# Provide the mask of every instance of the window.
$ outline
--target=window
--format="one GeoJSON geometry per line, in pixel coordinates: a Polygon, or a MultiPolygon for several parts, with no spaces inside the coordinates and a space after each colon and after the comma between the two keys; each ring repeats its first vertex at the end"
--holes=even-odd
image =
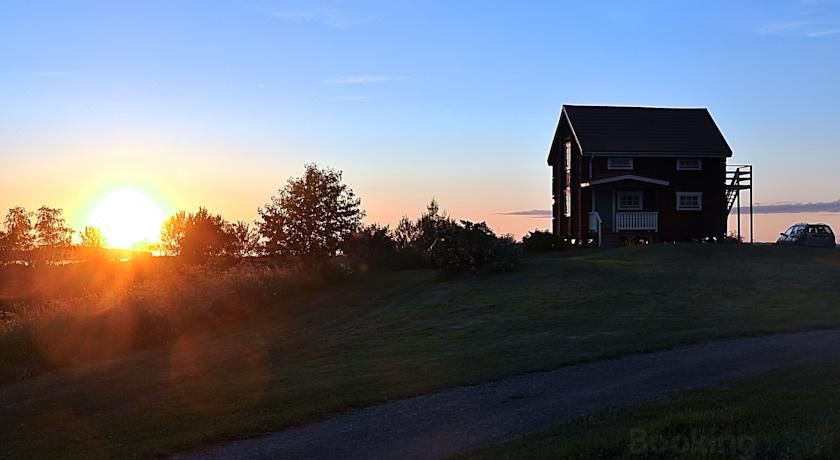
{"type": "Polygon", "coordinates": [[[677,159],[677,171],[698,171],[702,170],[702,161],[699,159],[677,159]]]}
{"type": "Polygon", "coordinates": [[[606,161],[608,161],[607,166],[608,170],[633,170],[634,165],[633,162],[633,158],[619,157],[611,157],[606,161]]]}
{"type": "Polygon", "coordinates": [[[617,199],[617,210],[643,210],[643,192],[618,192],[617,199]]]}
{"type": "Polygon", "coordinates": [[[564,216],[567,217],[571,217],[571,191],[567,189],[567,190],[564,191],[564,216]]]}
{"type": "Polygon", "coordinates": [[[698,211],[702,210],[702,192],[676,192],[677,204],[677,210],[684,211],[698,211]]]}

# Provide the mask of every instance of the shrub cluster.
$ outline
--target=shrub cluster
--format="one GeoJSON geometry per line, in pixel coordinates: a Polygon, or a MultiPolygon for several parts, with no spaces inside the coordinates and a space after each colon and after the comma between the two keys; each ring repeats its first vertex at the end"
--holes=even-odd
{"type": "Polygon", "coordinates": [[[344,241],[341,249],[354,271],[364,271],[376,269],[398,269],[437,268],[447,275],[451,275],[469,272],[504,271],[514,270],[519,260],[521,250],[511,235],[497,236],[484,222],[476,223],[464,220],[456,221],[441,211],[434,199],[416,221],[403,216],[394,231],[385,226],[370,225],[352,234],[344,241]]]}

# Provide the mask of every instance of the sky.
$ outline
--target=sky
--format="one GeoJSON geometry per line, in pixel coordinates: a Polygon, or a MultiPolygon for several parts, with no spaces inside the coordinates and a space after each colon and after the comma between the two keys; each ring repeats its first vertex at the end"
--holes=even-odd
{"type": "MultiPolygon", "coordinates": [[[[487,221],[497,232],[521,235],[531,228],[548,228],[550,218],[503,215],[508,212],[550,208],[550,171],[545,161],[562,103],[708,107],[736,153],[730,162],[755,164],[755,201],[763,204],[830,203],[840,199],[837,172],[840,168],[840,2],[828,0],[733,1],[386,1],[145,1],[141,2],[0,0],[0,209],[18,205],[34,209],[44,204],[63,208],[72,226],[84,227],[97,200],[114,188],[131,187],[150,195],[166,213],[205,206],[231,220],[254,220],[259,206],[309,161],[343,170],[345,180],[361,197],[369,222],[394,223],[403,214],[416,216],[432,196],[454,217],[487,221]]],[[[763,214],[756,229],[768,240],[802,215],[763,214]]],[[[821,213],[822,220],[840,223],[836,213],[821,213]]]]}

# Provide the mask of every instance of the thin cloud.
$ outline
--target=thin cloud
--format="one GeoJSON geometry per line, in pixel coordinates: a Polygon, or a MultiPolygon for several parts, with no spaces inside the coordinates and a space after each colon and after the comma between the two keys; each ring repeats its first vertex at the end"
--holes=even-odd
{"type": "Polygon", "coordinates": [[[795,213],[831,212],[840,212],[840,199],[835,201],[823,202],[795,203],[781,203],[759,204],[754,207],[754,212],[760,214],[795,213]]]}
{"type": "Polygon", "coordinates": [[[313,8],[302,10],[278,10],[270,12],[269,15],[288,22],[296,22],[301,23],[306,22],[319,23],[333,28],[344,29],[357,25],[373,21],[374,18],[359,16],[345,10],[332,8],[313,8]]]}
{"type": "Polygon", "coordinates": [[[840,28],[836,28],[838,29],[831,29],[820,31],[811,32],[806,34],[808,37],[817,38],[834,35],[839,34],[840,34],[840,28]]]}
{"type": "Polygon", "coordinates": [[[507,212],[499,213],[501,215],[515,216],[538,217],[552,217],[552,210],[536,209],[530,209],[532,210],[527,210],[507,212]]]}
{"type": "MultiPolygon", "coordinates": [[[[808,213],[840,213],[840,199],[834,201],[820,202],[794,203],[779,203],[757,204],[754,207],[754,213],[759,214],[785,214],[808,213]]],[[[530,210],[524,210],[499,213],[499,215],[533,217],[552,217],[552,210],[542,209],[532,209],[530,210]]],[[[742,207],[742,211],[749,208],[742,207]]]]}
{"type": "Polygon", "coordinates": [[[796,21],[794,22],[778,22],[765,24],[758,28],[758,33],[761,35],[773,35],[793,31],[801,28],[808,24],[806,21],[796,21]]]}
{"type": "Polygon", "coordinates": [[[343,85],[364,84],[380,83],[387,82],[407,80],[410,77],[395,75],[359,75],[357,76],[349,76],[336,78],[326,81],[326,83],[331,84],[343,85]]]}

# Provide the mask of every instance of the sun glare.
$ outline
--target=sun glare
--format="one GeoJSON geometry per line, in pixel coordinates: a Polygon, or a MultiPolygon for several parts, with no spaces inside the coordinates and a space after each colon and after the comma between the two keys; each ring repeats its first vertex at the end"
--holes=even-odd
{"type": "Polygon", "coordinates": [[[110,192],[98,201],[89,215],[88,224],[100,229],[108,247],[124,249],[131,249],[144,242],[156,242],[159,238],[161,225],[166,216],[154,201],[145,194],[139,191],[131,189],[121,189],[110,192]]]}

